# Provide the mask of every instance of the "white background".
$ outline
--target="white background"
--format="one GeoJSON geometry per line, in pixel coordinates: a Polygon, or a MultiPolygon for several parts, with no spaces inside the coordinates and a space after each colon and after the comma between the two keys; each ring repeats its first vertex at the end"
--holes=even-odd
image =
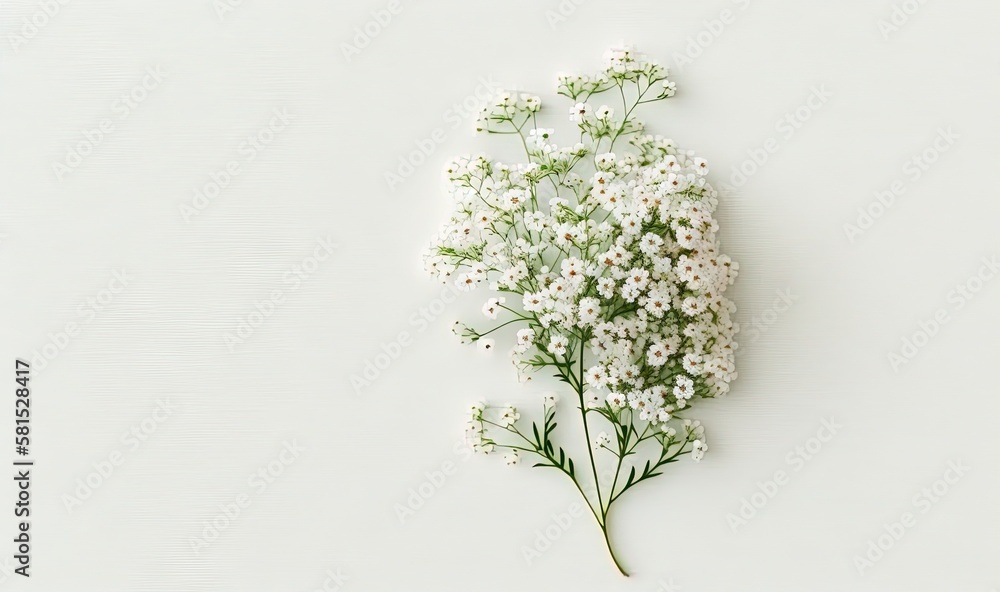
{"type": "MultiPolygon", "coordinates": [[[[909,2],[896,30],[879,29],[895,10],[891,0],[650,2],[620,1],[403,2],[385,26],[386,3],[247,0],[221,17],[212,1],[71,1],[47,18],[37,2],[4,2],[0,30],[0,119],[2,326],[0,362],[10,365],[2,430],[13,430],[13,359],[58,351],[33,377],[32,579],[0,574],[0,589],[101,591],[168,590],[312,591],[339,573],[344,591],[457,590],[906,591],[987,592],[1000,585],[996,368],[999,281],[978,281],[982,258],[1000,253],[996,188],[1000,48],[995,31],[1000,6],[987,0],[909,2]],[[502,352],[490,358],[457,343],[448,328],[458,318],[476,319],[483,294],[441,307],[441,288],[423,274],[418,256],[446,213],[440,167],[451,154],[507,147],[475,137],[462,104],[487,80],[541,94],[551,123],[566,130],[567,101],[553,93],[556,72],[596,70],[604,49],[625,40],[673,67],[679,95],[644,112],[649,128],[710,159],[716,184],[728,184],[719,213],[724,247],[743,266],[733,296],[744,327],[758,321],[757,339],[747,332],[732,395],[701,407],[712,449],[701,464],[682,461],[617,504],[611,529],[631,579],[613,570],[596,527],[586,516],[572,522],[539,558],[527,563],[523,552],[577,500],[561,475],[467,455],[458,448],[466,404],[478,398],[521,403],[530,415],[549,382],[520,387],[502,352]],[[863,574],[854,562],[906,511],[917,521],[863,574]],[[350,381],[405,331],[408,343],[359,395],[350,381]],[[904,365],[888,360],[941,308],[949,318],[904,365]],[[181,209],[233,160],[240,168],[227,187],[185,219],[181,209]],[[250,504],[197,554],[192,543],[242,493],[250,504]],[[240,145],[269,126],[276,108],[294,117],[251,161],[240,145]],[[282,290],[282,302],[239,344],[225,342],[273,291],[282,290]],[[429,157],[391,189],[385,176],[437,131],[429,157]],[[951,461],[970,467],[933,505],[913,499],[945,475],[951,461]],[[53,171],[106,118],[113,126],[67,174],[53,171]],[[778,149],[738,187],[731,174],[772,137],[778,149]],[[958,135],[926,170],[912,168],[941,128],[958,135]],[[781,469],[790,476],[770,499],[753,495],[781,469]],[[327,236],[337,247],[316,269],[307,259],[327,236]],[[814,437],[830,418],[843,427],[816,452],[814,437]],[[796,110],[807,117],[789,138],[776,125],[796,110]],[[267,465],[282,474],[262,488],[247,480],[267,465]],[[886,208],[874,196],[897,182],[906,190],[886,208]],[[875,215],[850,241],[844,224],[858,224],[860,207],[875,215]],[[366,26],[377,33],[358,52],[344,50],[366,26]],[[833,94],[820,108],[799,110],[820,87],[833,94]],[[959,308],[953,289],[969,282],[979,292],[959,308]],[[107,290],[116,270],[125,270],[129,284],[115,294],[107,290]],[[730,527],[745,503],[758,502],[745,526],[730,527]],[[121,437],[135,425],[147,432],[137,448],[121,437]],[[786,455],[813,444],[809,462],[792,464],[786,455]],[[281,465],[280,451],[293,441],[305,450],[281,465]],[[312,270],[296,287],[288,272],[306,262],[312,270]],[[122,119],[121,94],[144,96],[122,119]],[[118,453],[124,461],[105,477],[97,471],[118,453]],[[791,294],[792,305],[776,313],[777,293],[791,294]],[[158,399],[174,410],[153,421],[158,399]]],[[[14,484],[8,477],[0,490],[0,540],[14,537],[14,484]]],[[[5,574],[13,568],[13,543],[0,544],[5,574]]]]}

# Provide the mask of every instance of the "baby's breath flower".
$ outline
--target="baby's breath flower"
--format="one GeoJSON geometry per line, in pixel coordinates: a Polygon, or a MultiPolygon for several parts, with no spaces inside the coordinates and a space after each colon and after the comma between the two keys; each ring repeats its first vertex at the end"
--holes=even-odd
{"type": "Polygon", "coordinates": [[[558,400],[558,394],[554,392],[548,392],[543,395],[543,404],[544,408],[548,409],[554,407],[558,400]]]}
{"type": "Polygon", "coordinates": [[[677,399],[686,400],[691,398],[694,393],[694,385],[692,380],[686,376],[682,375],[677,376],[675,385],[673,389],[673,394],[677,399]]]}
{"type": "Polygon", "coordinates": [[[490,298],[486,303],[483,308],[484,315],[491,319],[496,319],[498,314],[501,310],[501,306],[506,300],[502,296],[497,298],[490,298]]]}
{"type": "Polygon", "coordinates": [[[586,380],[591,387],[595,389],[600,389],[605,387],[608,382],[608,371],[601,365],[596,365],[588,369],[586,375],[586,380]]]}
{"type": "Polygon", "coordinates": [[[514,424],[520,417],[520,415],[515,407],[511,406],[507,406],[501,414],[498,423],[504,427],[508,427],[514,424]]]}
{"type": "Polygon", "coordinates": [[[589,104],[583,102],[579,102],[570,109],[570,120],[576,122],[581,122],[591,115],[593,111],[589,104]]]}
{"type": "MultiPolygon", "coordinates": [[[[472,406],[466,432],[475,450],[486,453],[502,449],[506,464],[517,464],[522,456],[533,455],[532,464],[557,467],[576,481],[578,472],[597,465],[591,460],[575,463],[552,441],[560,436],[554,416],[579,412],[587,430],[597,422],[611,423],[620,449],[611,450],[609,432],[599,432],[588,444],[621,455],[620,471],[629,471],[633,446],[650,439],[662,445],[662,463],[648,469],[654,472],[684,452],[698,462],[707,450],[704,429],[698,421],[681,419],[700,399],[726,395],[736,377],[735,305],[723,295],[738,275],[739,266],[721,251],[715,214],[719,195],[709,182],[709,163],[665,137],[648,133],[634,111],[641,104],[672,98],[677,90],[666,68],[626,45],[608,50],[602,71],[592,75],[561,74],[557,80],[557,92],[570,99],[568,144],[556,145],[557,130],[535,125],[542,103],[536,94],[502,91],[482,109],[476,121],[477,130],[516,137],[513,146],[525,152],[521,162],[498,162],[483,154],[468,154],[448,161],[444,173],[453,209],[425,256],[426,272],[461,291],[490,290],[481,311],[492,327],[477,329],[456,323],[455,334],[487,351],[513,340],[512,358],[521,380],[540,370],[545,377],[554,375],[574,390],[571,404],[556,410],[554,393],[543,396],[543,418],[530,424],[516,425],[521,415],[514,406],[489,409],[478,403],[472,406]]],[[[600,493],[602,511],[634,482],[620,474],[621,491],[600,493]]]]}
{"type": "Polygon", "coordinates": [[[492,441],[480,440],[480,441],[473,443],[473,450],[478,453],[487,454],[487,455],[491,453],[495,450],[496,445],[492,441]]]}
{"type": "Polygon", "coordinates": [[[564,335],[552,335],[552,337],[547,348],[549,352],[558,356],[564,356],[567,352],[568,339],[564,335]]]}
{"type": "Polygon", "coordinates": [[[691,455],[693,460],[697,462],[703,458],[705,453],[708,449],[708,444],[700,440],[694,440],[692,443],[692,448],[691,455]]]}

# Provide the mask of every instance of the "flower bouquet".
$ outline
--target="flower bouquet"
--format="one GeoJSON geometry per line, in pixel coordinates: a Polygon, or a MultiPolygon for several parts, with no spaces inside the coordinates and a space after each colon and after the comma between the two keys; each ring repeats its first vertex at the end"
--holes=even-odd
{"type": "Polygon", "coordinates": [[[509,137],[523,146],[524,162],[502,164],[482,155],[457,158],[445,167],[454,210],[424,259],[430,274],[467,292],[487,287],[491,294],[482,311],[493,326],[478,328],[456,323],[456,333],[486,350],[495,348],[497,334],[513,338],[512,356],[520,374],[546,370],[566,384],[571,406],[564,410],[555,393],[545,395],[538,419],[523,418],[516,407],[473,403],[466,432],[475,450],[484,453],[503,452],[507,465],[524,461],[563,473],[580,492],[599,526],[616,567],[627,576],[607,534],[610,509],[631,488],[661,474],[665,466],[687,455],[698,462],[708,449],[703,426],[687,414],[698,400],[725,395],[736,377],[734,304],[723,295],[737,275],[738,265],[720,251],[715,218],[717,192],[708,184],[708,163],[661,136],[647,134],[636,113],[639,106],[666,100],[676,93],[666,68],[627,47],[609,50],[603,71],[593,76],[560,75],[557,93],[570,99],[569,118],[576,128],[567,144],[556,145],[554,130],[538,127],[541,99],[527,94],[502,93],[479,114],[477,130],[509,137]],[[588,455],[575,460],[558,441],[557,423],[574,417],[581,421],[588,455]],[[606,462],[613,468],[613,482],[601,484],[598,466],[606,462]]]}

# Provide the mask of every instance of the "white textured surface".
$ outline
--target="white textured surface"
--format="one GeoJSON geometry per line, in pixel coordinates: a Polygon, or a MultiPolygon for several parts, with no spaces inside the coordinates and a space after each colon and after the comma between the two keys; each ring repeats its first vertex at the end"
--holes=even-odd
{"type": "MultiPolygon", "coordinates": [[[[997,192],[989,178],[997,160],[1000,47],[994,33],[1000,6],[984,0],[927,1],[887,40],[878,30],[895,6],[889,1],[563,2],[565,21],[549,25],[557,0],[409,2],[361,53],[347,60],[341,50],[385,3],[247,1],[220,20],[211,1],[73,1],[15,49],[9,41],[40,8],[36,2],[3,2],[0,18],[0,139],[1,365],[42,348],[71,321],[81,330],[33,381],[33,578],[0,575],[3,590],[312,590],[322,587],[328,571],[349,577],[341,590],[600,590],[765,591],[988,591],[1000,585],[996,365],[1000,281],[990,282],[959,311],[948,292],[976,274],[981,257],[1000,253],[997,192]],[[519,388],[502,356],[487,359],[455,342],[447,327],[463,314],[478,314],[479,297],[448,306],[426,325],[411,321],[441,290],[422,275],[417,256],[445,210],[438,172],[446,156],[483,147],[453,109],[488,79],[540,93],[561,122],[566,102],[552,93],[555,72],[591,70],[607,46],[625,40],[672,65],[698,35],[710,45],[676,75],[678,97],[645,113],[649,127],[710,158],[718,183],[772,136],[779,150],[721,206],[724,247],[743,267],[734,295],[744,324],[756,318],[770,323],[743,351],[733,395],[703,408],[712,448],[703,464],[680,463],[618,504],[612,530],[632,579],[616,575],[589,520],[577,520],[529,567],[521,550],[576,500],[568,484],[551,473],[502,467],[497,458],[468,458],[455,450],[468,399],[531,401],[546,385],[519,388]],[[725,517],[782,468],[791,478],[745,527],[733,532],[725,517]],[[403,330],[413,341],[360,397],[349,379],[403,330]],[[951,320],[896,373],[886,356],[942,307],[951,320]],[[917,523],[862,576],[853,559],[907,510],[917,523]],[[75,171],[57,180],[52,165],[106,117],[114,128],[75,171]],[[842,228],[897,179],[906,192],[854,242],[842,228]],[[63,498],[116,449],[126,459],[83,504],[68,513],[63,498]],[[195,555],[190,540],[243,492],[251,503],[212,545],[195,555]],[[233,160],[240,174],[188,223],[178,208],[233,160]],[[437,128],[445,141],[393,191],[383,176],[437,128]],[[457,469],[403,525],[394,507],[449,461],[457,469]],[[774,125],[823,84],[834,95],[789,139],[774,125]],[[950,126],[960,137],[918,180],[902,167],[950,126]],[[785,460],[831,417],[844,426],[800,471],[785,460]],[[959,459],[972,469],[927,511],[913,499],[959,459]],[[276,289],[283,294],[272,315],[232,352],[224,341],[276,289]],[[247,481],[294,440],[306,449],[264,490],[247,481]],[[175,409],[136,450],[120,439],[168,398],[175,409]],[[276,108],[294,117],[252,161],[241,145],[268,125],[276,108]],[[158,65],[166,76],[126,117],[116,100],[158,65]],[[297,284],[289,274],[329,236],[333,254],[297,284]],[[95,315],[87,304],[124,268],[129,284],[95,315]],[[798,297],[787,311],[769,315],[777,291],[798,297]],[[733,13],[717,38],[703,31],[726,8],[733,13]]],[[[0,506],[14,503],[10,480],[0,488],[0,506]]],[[[14,536],[13,516],[5,509],[0,534],[14,536]]],[[[12,543],[0,545],[9,569],[12,543]]]]}

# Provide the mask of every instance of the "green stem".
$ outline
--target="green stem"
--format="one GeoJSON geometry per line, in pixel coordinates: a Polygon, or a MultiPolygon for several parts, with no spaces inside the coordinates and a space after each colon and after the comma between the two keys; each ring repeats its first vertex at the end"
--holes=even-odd
{"type": "Polygon", "coordinates": [[[616,567],[623,576],[629,577],[629,575],[621,565],[613,549],[607,527],[607,518],[611,502],[610,498],[607,506],[604,505],[600,487],[600,478],[597,470],[590,438],[587,417],[587,411],[584,399],[584,345],[582,341],[579,345],[579,378],[577,382],[577,390],[589,458],[594,479],[597,498],[597,506],[600,510],[600,516],[577,482],[578,488],[590,507],[601,529],[609,553],[616,567]]]}
{"type": "Polygon", "coordinates": [[[615,565],[622,575],[626,577],[630,577],[630,575],[623,567],[615,554],[614,549],[609,537],[607,522],[607,513],[605,513],[605,518],[604,523],[601,528],[603,533],[607,548],[612,559],[615,565]]]}
{"type": "Polygon", "coordinates": [[[597,470],[593,452],[593,448],[589,432],[587,417],[587,410],[584,398],[584,372],[583,368],[584,360],[584,344],[582,339],[579,345],[579,376],[576,386],[579,401],[581,416],[585,433],[586,445],[594,480],[598,503],[597,506],[601,508],[602,516],[604,513],[604,505],[602,499],[599,474],[597,470]]]}

